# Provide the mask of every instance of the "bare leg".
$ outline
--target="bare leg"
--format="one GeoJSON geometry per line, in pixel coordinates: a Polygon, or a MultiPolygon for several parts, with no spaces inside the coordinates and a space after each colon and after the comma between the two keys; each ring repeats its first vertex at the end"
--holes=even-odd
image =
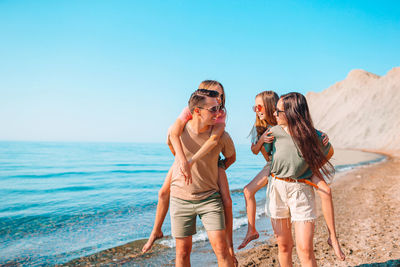
{"type": "Polygon", "coordinates": [[[232,239],[233,231],[233,225],[232,204],[232,200],[230,194],[229,186],[226,173],[224,169],[222,168],[218,168],[218,184],[220,189],[222,201],[223,201],[225,220],[225,227],[226,239],[228,246],[229,253],[233,259],[236,267],[237,263],[237,260],[234,253],[233,244],[233,237],[232,239]]]}
{"type": "Polygon", "coordinates": [[[226,235],[225,230],[219,230],[217,231],[207,231],[208,236],[212,247],[217,258],[219,267],[225,267],[234,266],[233,260],[231,256],[229,255],[228,246],[226,240],[226,235]]]}
{"type": "Polygon", "coordinates": [[[257,175],[250,183],[245,186],[244,191],[248,221],[248,228],[246,236],[241,244],[237,249],[242,249],[250,242],[255,239],[259,238],[259,234],[256,229],[255,225],[256,207],[255,193],[258,191],[268,183],[269,167],[268,169],[264,169],[260,171],[257,175]]]}
{"type": "Polygon", "coordinates": [[[313,248],[314,223],[315,222],[295,222],[296,247],[297,252],[302,266],[307,267],[315,267],[317,266],[313,248]]]}
{"type": "Polygon", "coordinates": [[[282,219],[272,219],[271,217],[271,221],[276,239],[277,239],[278,249],[278,254],[279,262],[281,267],[292,267],[292,257],[293,241],[291,229],[291,223],[290,218],[282,219]]]}
{"type": "Polygon", "coordinates": [[[190,265],[190,257],[192,246],[192,235],[188,237],[180,238],[176,238],[176,261],[175,266],[178,267],[189,267],[190,265]]]}
{"type": "Polygon", "coordinates": [[[171,179],[173,167],[172,165],[167,175],[163,185],[160,190],[158,194],[158,201],[155,220],[152,232],[148,240],[144,246],[143,245],[142,252],[144,253],[150,250],[154,242],[158,239],[163,237],[163,233],[161,228],[164,221],[169,208],[170,188],[171,179]]]}
{"type": "Polygon", "coordinates": [[[329,232],[328,243],[333,248],[336,255],[341,261],[345,260],[345,255],[342,251],[338,240],[335,227],[334,212],[331,190],[329,186],[325,181],[320,179],[316,176],[313,176],[311,180],[313,183],[317,184],[319,188],[317,191],[321,199],[321,203],[323,215],[329,232]]]}

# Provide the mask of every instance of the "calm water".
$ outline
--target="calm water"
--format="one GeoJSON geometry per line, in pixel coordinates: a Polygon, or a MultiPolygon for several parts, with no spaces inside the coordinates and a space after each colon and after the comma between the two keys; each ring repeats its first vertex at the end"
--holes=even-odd
{"type": "MultiPolygon", "coordinates": [[[[63,263],[72,259],[137,240],[147,238],[151,231],[158,197],[157,193],[172,162],[173,158],[166,145],[162,144],[108,143],[61,143],[39,142],[0,142],[0,264],[19,262],[28,265],[37,265],[63,263]]],[[[237,229],[246,224],[245,210],[242,189],[260,170],[264,164],[262,156],[254,156],[250,151],[248,145],[237,145],[237,161],[228,171],[228,175],[232,197],[235,221],[233,227],[237,229]]],[[[170,235],[170,222],[168,214],[163,229],[165,234],[170,235]]],[[[201,231],[193,240],[201,242],[207,236],[201,231]]],[[[262,191],[256,196],[260,204],[265,195],[262,191]]],[[[173,240],[164,240],[164,244],[173,246],[173,240]]]]}
{"type": "MultiPolygon", "coordinates": [[[[36,142],[0,142],[0,265],[10,261],[29,264],[62,263],[74,258],[89,254],[135,240],[145,238],[150,234],[157,201],[157,193],[174,159],[165,144],[99,143],[58,143],[36,142]]],[[[238,161],[228,174],[236,206],[243,204],[242,196],[235,198],[235,189],[241,189],[263,166],[262,158],[253,156],[247,146],[237,146],[238,161]]],[[[165,223],[165,234],[169,235],[169,215],[165,223]]]]}

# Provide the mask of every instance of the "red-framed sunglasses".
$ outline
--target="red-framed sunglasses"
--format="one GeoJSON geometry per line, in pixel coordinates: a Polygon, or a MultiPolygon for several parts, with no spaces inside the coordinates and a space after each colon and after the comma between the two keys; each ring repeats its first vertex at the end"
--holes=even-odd
{"type": "Polygon", "coordinates": [[[264,110],[264,106],[260,105],[256,105],[252,107],[254,112],[262,112],[264,110]]]}

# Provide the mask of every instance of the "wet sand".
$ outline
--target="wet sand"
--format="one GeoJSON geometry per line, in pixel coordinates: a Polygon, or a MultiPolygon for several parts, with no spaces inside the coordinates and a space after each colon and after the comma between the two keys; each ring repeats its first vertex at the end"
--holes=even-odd
{"type": "Polygon", "coordinates": [[[334,154],[330,160],[331,163],[336,166],[339,165],[343,165],[356,164],[374,160],[381,157],[381,156],[371,152],[363,151],[359,150],[335,149],[334,154]]]}
{"type": "MultiPolygon", "coordinates": [[[[318,211],[318,216],[315,229],[314,248],[318,266],[355,266],[365,264],[378,263],[400,258],[400,151],[383,152],[379,151],[374,151],[388,156],[388,161],[358,168],[340,175],[338,179],[334,180],[332,187],[337,233],[343,250],[347,259],[343,262],[337,259],[332,249],[327,244],[328,235],[320,206],[320,201],[317,197],[318,211]]],[[[277,245],[272,237],[269,244],[264,244],[257,247],[237,254],[241,266],[279,266],[277,245]]],[[[294,247],[293,254],[294,266],[301,266],[294,247]]],[[[400,266],[398,261],[391,266],[400,266]]]]}

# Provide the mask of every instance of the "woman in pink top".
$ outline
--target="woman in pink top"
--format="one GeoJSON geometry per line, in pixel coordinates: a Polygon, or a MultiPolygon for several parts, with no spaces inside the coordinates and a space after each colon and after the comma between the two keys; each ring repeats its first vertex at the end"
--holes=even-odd
{"type": "MultiPolygon", "coordinates": [[[[212,131],[211,136],[191,159],[186,158],[183,151],[181,142],[179,138],[186,124],[192,117],[188,107],[185,107],[169,131],[168,142],[169,147],[175,158],[175,163],[184,176],[187,183],[191,182],[190,168],[194,162],[209,152],[217,145],[219,140],[225,129],[226,112],[225,107],[225,93],[222,84],[217,81],[211,80],[206,80],[200,83],[198,92],[206,94],[208,90],[218,91],[219,95],[217,99],[221,106],[221,112],[212,131]]],[[[169,207],[170,187],[173,165],[167,175],[164,183],[159,192],[158,202],[153,230],[146,244],[142,247],[142,252],[146,252],[151,249],[154,242],[158,239],[164,237],[161,228],[169,207]]],[[[234,257],[234,261],[237,262],[234,254],[232,236],[232,226],[233,222],[232,213],[232,201],[230,195],[229,187],[223,161],[221,159],[218,163],[218,182],[224,206],[227,239],[230,246],[230,254],[234,257]]]]}

